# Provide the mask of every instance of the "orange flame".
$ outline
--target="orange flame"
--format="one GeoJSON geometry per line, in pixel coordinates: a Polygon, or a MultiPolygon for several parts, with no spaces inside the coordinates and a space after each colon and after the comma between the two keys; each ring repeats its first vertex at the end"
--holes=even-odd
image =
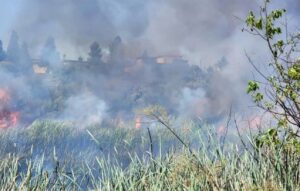
{"type": "Polygon", "coordinates": [[[0,105],[5,104],[8,102],[9,102],[10,98],[9,94],[7,93],[8,92],[3,89],[0,89],[0,105]]]}
{"type": "Polygon", "coordinates": [[[0,113],[0,128],[7,128],[12,127],[17,125],[19,117],[19,113],[17,112],[10,112],[6,110],[5,110],[1,112],[0,113]]]}
{"type": "Polygon", "coordinates": [[[142,125],[141,118],[139,117],[137,117],[135,121],[135,127],[136,129],[140,129],[142,125]]]}
{"type": "Polygon", "coordinates": [[[254,117],[250,120],[250,124],[249,124],[251,129],[256,129],[260,127],[261,125],[261,118],[257,116],[255,117],[254,117]]]}
{"type": "Polygon", "coordinates": [[[19,120],[19,114],[20,116],[19,112],[12,112],[10,116],[11,126],[16,126],[19,120]]]}
{"type": "Polygon", "coordinates": [[[220,125],[218,129],[217,130],[218,135],[225,135],[226,131],[226,127],[224,125],[220,125]]]}
{"type": "Polygon", "coordinates": [[[12,127],[16,125],[17,125],[19,118],[19,112],[12,112],[8,109],[7,109],[9,101],[11,100],[9,93],[5,90],[4,89],[0,89],[0,128],[5,128],[12,127]]]}

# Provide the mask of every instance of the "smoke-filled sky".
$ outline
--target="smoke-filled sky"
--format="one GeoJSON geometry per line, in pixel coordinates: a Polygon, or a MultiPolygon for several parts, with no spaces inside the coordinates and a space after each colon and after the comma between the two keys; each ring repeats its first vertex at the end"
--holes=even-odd
{"type": "MultiPolygon", "coordinates": [[[[127,48],[127,54],[133,58],[139,56],[146,50],[150,55],[173,54],[183,55],[190,63],[205,67],[215,64],[224,56],[230,64],[220,76],[215,76],[217,85],[211,88],[225,97],[245,95],[245,83],[251,75],[248,70],[252,68],[247,62],[244,52],[245,50],[258,61],[265,57],[264,48],[253,36],[241,32],[243,25],[243,20],[251,9],[256,9],[262,0],[158,0],[25,0],[1,0],[0,7],[0,37],[6,47],[11,31],[17,31],[21,40],[27,42],[32,56],[37,57],[47,37],[52,36],[56,39],[57,46],[62,55],[66,54],[68,58],[76,59],[80,56],[86,57],[90,44],[96,39],[104,49],[117,35],[121,36],[124,43],[127,48]]],[[[284,1],[274,0],[275,5],[279,5],[285,7],[290,11],[288,15],[291,25],[298,24],[297,13],[300,8],[300,0],[288,0],[284,1]]]]}
{"type": "MultiPolygon", "coordinates": [[[[98,40],[102,46],[106,46],[115,36],[120,35],[132,50],[130,52],[132,56],[136,56],[146,49],[153,54],[181,54],[197,64],[208,65],[219,59],[219,57],[229,54],[231,49],[237,46],[242,49],[252,46],[252,43],[246,43],[248,37],[240,33],[243,23],[235,17],[244,18],[250,9],[257,7],[257,2],[253,0],[191,0],[187,1],[181,0],[66,0],[28,0],[24,1],[20,0],[1,0],[0,13],[1,22],[0,27],[0,39],[4,39],[7,45],[7,40],[11,31],[16,30],[24,41],[30,45],[34,54],[43,43],[48,36],[53,36],[56,40],[62,54],[67,54],[67,56],[77,58],[79,54],[85,55],[87,51],[89,44],[95,40],[98,40]],[[246,42],[241,42],[241,37],[246,42]]],[[[288,4],[292,4],[291,11],[296,12],[300,4],[298,0],[287,0],[284,6],[288,4]]],[[[280,2],[276,0],[275,3],[280,2]]]]}

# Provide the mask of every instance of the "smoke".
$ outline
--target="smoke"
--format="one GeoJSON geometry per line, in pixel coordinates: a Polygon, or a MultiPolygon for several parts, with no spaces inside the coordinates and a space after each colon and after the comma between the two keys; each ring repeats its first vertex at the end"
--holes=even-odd
{"type": "Polygon", "coordinates": [[[105,118],[105,114],[107,107],[104,101],[101,100],[97,97],[91,93],[87,92],[88,93],[82,93],[82,94],[70,97],[66,102],[66,105],[61,117],[64,120],[75,122],[78,125],[85,127],[89,125],[96,124],[101,124],[104,118],[105,118]]]}
{"type": "MultiPolygon", "coordinates": [[[[99,41],[102,46],[106,46],[115,36],[120,35],[135,50],[139,50],[136,55],[140,54],[143,49],[148,49],[155,53],[165,54],[166,53],[180,53],[199,64],[209,65],[214,63],[217,59],[216,53],[222,52],[222,48],[217,47],[235,34],[235,30],[241,28],[242,22],[235,17],[244,19],[249,9],[255,9],[257,5],[254,1],[248,0],[243,1],[231,0],[225,2],[216,0],[193,0],[189,1],[171,0],[156,0],[152,1],[146,0],[116,0],[112,1],[108,0],[67,0],[63,1],[55,0],[46,1],[34,0],[28,0],[26,3],[19,0],[5,1],[1,3],[1,15],[4,21],[1,25],[0,35],[7,39],[10,31],[15,30],[19,32],[22,38],[30,44],[34,54],[48,36],[54,36],[60,46],[60,51],[68,56],[77,58],[80,53],[84,55],[89,44],[95,40],[99,41]]],[[[294,14],[299,3],[293,1],[291,8],[294,14]]]]}
{"type": "Polygon", "coordinates": [[[10,24],[3,26],[0,36],[14,29],[20,33],[22,38],[30,44],[34,54],[41,44],[48,36],[54,36],[57,40],[63,53],[73,56],[85,52],[90,43],[96,40],[103,44],[107,43],[116,36],[120,34],[125,38],[133,38],[142,34],[147,26],[148,20],[146,8],[147,4],[147,0],[131,0],[121,1],[99,0],[68,0],[64,1],[56,0],[46,1],[34,0],[30,0],[24,3],[14,0],[16,2],[8,1],[2,2],[1,11],[16,4],[21,8],[13,11],[15,20],[11,19],[12,15],[8,14],[2,13],[4,18],[8,18],[10,24]],[[70,47],[72,51],[67,51],[70,47]]]}
{"type": "Polygon", "coordinates": [[[0,87],[6,89],[4,90],[12,91],[7,93],[11,93],[14,95],[10,95],[18,99],[19,98],[23,97],[24,98],[29,98],[31,94],[30,89],[28,85],[28,78],[20,76],[17,76],[10,72],[11,71],[5,70],[4,70],[3,66],[0,70],[0,87]]]}
{"type": "Polygon", "coordinates": [[[200,118],[206,112],[205,110],[206,104],[205,95],[205,91],[200,89],[194,90],[192,90],[188,88],[184,88],[182,91],[182,94],[183,98],[179,104],[179,111],[182,111],[181,115],[186,116],[194,115],[196,113],[200,118]]]}
{"type": "MultiPolygon", "coordinates": [[[[154,54],[164,54],[177,53],[183,55],[194,64],[209,66],[213,64],[223,56],[225,56],[232,46],[237,47],[241,49],[254,48],[250,46],[242,46],[237,42],[229,42],[229,39],[235,38],[243,35],[235,31],[242,29],[243,23],[240,19],[244,19],[250,9],[257,9],[258,4],[251,0],[240,1],[236,0],[223,1],[215,0],[193,0],[189,1],[173,0],[156,0],[152,1],[146,0],[90,0],[86,1],[82,0],[67,0],[63,1],[57,0],[44,1],[36,0],[29,0],[25,3],[19,0],[7,1],[2,2],[0,10],[4,23],[1,23],[0,37],[8,38],[7,33],[13,30],[17,31],[21,34],[21,38],[31,46],[32,54],[37,55],[39,51],[40,47],[48,36],[52,36],[56,38],[61,52],[69,57],[77,59],[78,55],[86,56],[87,49],[90,43],[96,40],[105,48],[115,36],[120,35],[126,44],[133,49],[134,56],[139,56],[145,49],[154,54]]],[[[292,15],[298,14],[296,10],[300,3],[293,0],[286,2],[274,1],[275,4],[280,4],[285,7],[289,6],[292,15]]]]}
{"type": "MultiPolygon", "coordinates": [[[[31,56],[37,58],[41,56],[41,50],[44,43],[49,36],[54,36],[58,51],[67,58],[76,59],[80,56],[86,58],[90,44],[95,41],[99,42],[107,61],[110,57],[110,45],[115,36],[121,35],[124,52],[123,65],[135,62],[135,58],[141,56],[145,49],[151,55],[181,55],[192,64],[200,66],[204,70],[214,67],[224,56],[228,64],[220,70],[215,70],[211,73],[204,72],[202,78],[206,84],[193,89],[185,87],[181,83],[182,77],[189,75],[190,70],[178,66],[165,69],[159,73],[147,66],[142,70],[138,68],[129,68],[137,71],[133,76],[117,76],[116,74],[90,73],[84,70],[72,75],[68,80],[61,80],[66,84],[80,87],[88,83],[92,90],[91,94],[80,94],[81,88],[66,101],[66,107],[63,116],[69,116],[73,119],[84,120],[87,116],[81,114],[80,110],[85,104],[92,108],[85,113],[89,114],[98,113],[99,118],[95,121],[101,122],[106,113],[126,113],[136,106],[142,107],[148,104],[160,103],[173,107],[178,106],[177,113],[195,113],[201,117],[222,116],[231,105],[239,109],[250,103],[245,94],[246,81],[252,77],[251,70],[245,55],[245,51],[258,63],[265,63],[267,54],[263,45],[254,37],[240,31],[244,25],[243,20],[251,9],[257,9],[258,3],[251,0],[230,0],[226,1],[214,0],[191,0],[187,1],[175,0],[67,0],[51,0],[47,1],[37,0],[29,0],[25,2],[20,0],[3,0],[0,7],[0,15],[3,20],[0,25],[0,37],[7,44],[10,32],[15,29],[23,41],[27,42],[31,56]]],[[[46,87],[58,79],[50,75],[46,77],[51,81],[46,80],[39,82],[42,88],[36,88],[31,79],[24,77],[16,77],[12,74],[1,75],[2,82],[10,84],[5,86],[16,87],[17,91],[29,97],[51,100],[53,96],[46,87]]],[[[293,0],[284,2],[274,1],[276,7],[285,7],[291,11],[288,16],[291,20],[291,25],[296,25],[300,2],[293,0]]]]}
{"type": "Polygon", "coordinates": [[[241,111],[241,109],[246,107],[249,102],[247,98],[243,93],[239,91],[245,87],[234,87],[237,83],[228,78],[225,74],[220,71],[214,71],[209,77],[209,79],[205,87],[195,89],[185,88],[182,91],[182,97],[179,104],[179,111],[180,115],[185,116],[193,116],[198,118],[207,122],[214,123],[220,122],[229,112],[232,107],[236,111],[241,111]]]}

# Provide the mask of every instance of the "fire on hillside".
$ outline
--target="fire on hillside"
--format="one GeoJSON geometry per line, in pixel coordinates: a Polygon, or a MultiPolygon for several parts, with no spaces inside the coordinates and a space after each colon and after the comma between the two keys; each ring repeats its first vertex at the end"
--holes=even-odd
{"type": "Polygon", "coordinates": [[[14,112],[9,109],[9,104],[11,100],[9,93],[5,90],[4,89],[0,89],[0,129],[12,127],[17,125],[19,118],[19,112],[14,112]]]}
{"type": "MultiPolygon", "coordinates": [[[[35,59],[25,52],[19,55],[18,51],[13,51],[11,56],[0,59],[0,120],[2,129],[18,124],[22,126],[31,124],[33,121],[42,119],[65,120],[87,125],[98,123],[108,123],[113,119],[135,120],[135,129],[143,128],[144,122],[139,118],[135,118],[135,110],[153,105],[159,105],[165,108],[169,114],[176,117],[181,115],[192,118],[199,118],[210,123],[217,123],[221,121],[231,103],[237,101],[232,99],[232,91],[223,91],[224,87],[231,83],[222,72],[228,63],[225,58],[219,62],[207,68],[191,63],[181,54],[168,53],[156,55],[148,54],[146,50],[138,57],[125,54],[127,46],[122,41],[120,37],[116,37],[111,44],[102,45],[97,42],[93,42],[86,58],[80,57],[76,60],[65,57],[61,58],[56,48],[54,38],[49,38],[41,51],[41,55],[35,59]],[[102,47],[110,49],[105,58],[102,54],[102,47]]],[[[18,47],[18,37],[15,31],[11,37],[15,43],[14,47],[18,47]]]]}

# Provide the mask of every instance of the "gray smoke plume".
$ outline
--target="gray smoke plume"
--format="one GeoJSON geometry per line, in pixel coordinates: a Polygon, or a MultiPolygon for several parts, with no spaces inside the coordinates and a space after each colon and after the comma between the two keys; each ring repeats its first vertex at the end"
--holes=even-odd
{"type": "MultiPolygon", "coordinates": [[[[90,0],[86,1],[82,0],[67,0],[63,1],[57,0],[44,1],[38,0],[30,0],[26,1],[14,0],[10,1],[6,0],[1,3],[0,14],[1,18],[5,18],[1,24],[0,33],[0,37],[8,39],[8,34],[13,30],[18,31],[22,38],[30,44],[32,49],[38,49],[48,36],[55,36],[62,52],[72,57],[79,54],[84,54],[89,44],[95,40],[99,41],[105,47],[115,36],[120,35],[136,51],[135,56],[140,55],[142,49],[148,49],[157,54],[172,53],[177,53],[184,54],[190,60],[194,60],[199,64],[209,65],[218,60],[216,53],[220,55],[225,48],[220,45],[223,44],[228,45],[228,40],[237,35],[236,30],[241,28],[242,22],[235,17],[244,18],[250,9],[256,9],[258,4],[251,0],[240,1],[236,0],[223,1],[217,0],[193,0],[189,1],[173,0],[156,0],[152,1],[146,0],[90,0]]],[[[287,2],[274,1],[275,5],[279,3],[283,6],[291,5],[291,12],[296,14],[297,7],[300,3],[296,1],[290,0],[287,2]]],[[[236,46],[240,45],[232,43],[236,46]]]]}
{"type": "Polygon", "coordinates": [[[82,95],[77,95],[69,98],[66,102],[66,105],[64,111],[60,117],[64,120],[69,120],[73,122],[76,122],[76,125],[80,125],[84,127],[93,124],[101,124],[103,120],[105,117],[106,106],[105,102],[101,100],[94,95],[89,92],[85,93],[80,94],[82,95]]]}
{"type": "MultiPolygon", "coordinates": [[[[243,21],[250,9],[257,9],[259,3],[251,0],[230,0],[226,1],[216,0],[191,0],[187,1],[177,0],[66,0],[51,0],[47,1],[37,0],[3,0],[0,4],[0,17],[3,18],[0,27],[0,37],[6,46],[11,31],[16,30],[22,40],[28,44],[29,51],[32,57],[37,58],[41,56],[41,50],[44,43],[49,36],[55,37],[57,50],[66,58],[75,59],[82,55],[84,61],[88,56],[89,45],[95,41],[99,42],[104,59],[109,60],[112,53],[111,43],[117,35],[122,36],[123,54],[123,64],[131,63],[146,50],[151,55],[181,55],[192,64],[200,66],[204,70],[208,70],[225,57],[228,64],[220,70],[215,70],[204,80],[206,84],[200,88],[190,89],[186,87],[178,86],[182,70],[178,68],[174,70],[171,66],[166,72],[169,79],[164,81],[167,85],[162,89],[159,80],[163,75],[154,72],[151,68],[144,69],[142,74],[137,74],[133,77],[115,76],[111,73],[109,79],[106,75],[91,74],[84,72],[73,74],[72,79],[67,82],[74,85],[81,84],[90,84],[93,88],[93,94],[97,99],[92,98],[88,100],[104,100],[107,105],[108,112],[120,110],[120,113],[126,113],[126,107],[131,109],[132,105],[144,106],[158,102],[179,108],[178,113],[190,112],[197,113],[199,108],[206,108],[198,113],[203,117],[217,115],[223,115],[231,105],[241,108],[248,104],[245,94],[246,81],[252,77],[251,68],[245,56],[245,50],[257,63],[264,63],[266,52],[264,46],[254,37],[240,31],[244,25],[243,21]],[[137,89],[137,95],[130,95],[132,89],[137,89]],[[143,84],[151,84],[157,89],[148,87],[143,84]],[[169,99],[160,99],[159,95],[169,99]],[[93,76],[98,76],[96,83],[93,76]]],[[[291,25],[298,24],[297,16],[300,3],[296,0],[290,0],[283,2],[273,0],[276,7],[285,7],[290,11],[288,16],[291,20],[291,25]]],[[[80,93],[75,100],[84,97],[80,93]]],[[[21,81],[26,84],[27,79],[21,81]]],[[[39,88],[38,95],[42,94],[39,88]]],[[[130,69],[139,71],[137,68],[130,69]]]]}

